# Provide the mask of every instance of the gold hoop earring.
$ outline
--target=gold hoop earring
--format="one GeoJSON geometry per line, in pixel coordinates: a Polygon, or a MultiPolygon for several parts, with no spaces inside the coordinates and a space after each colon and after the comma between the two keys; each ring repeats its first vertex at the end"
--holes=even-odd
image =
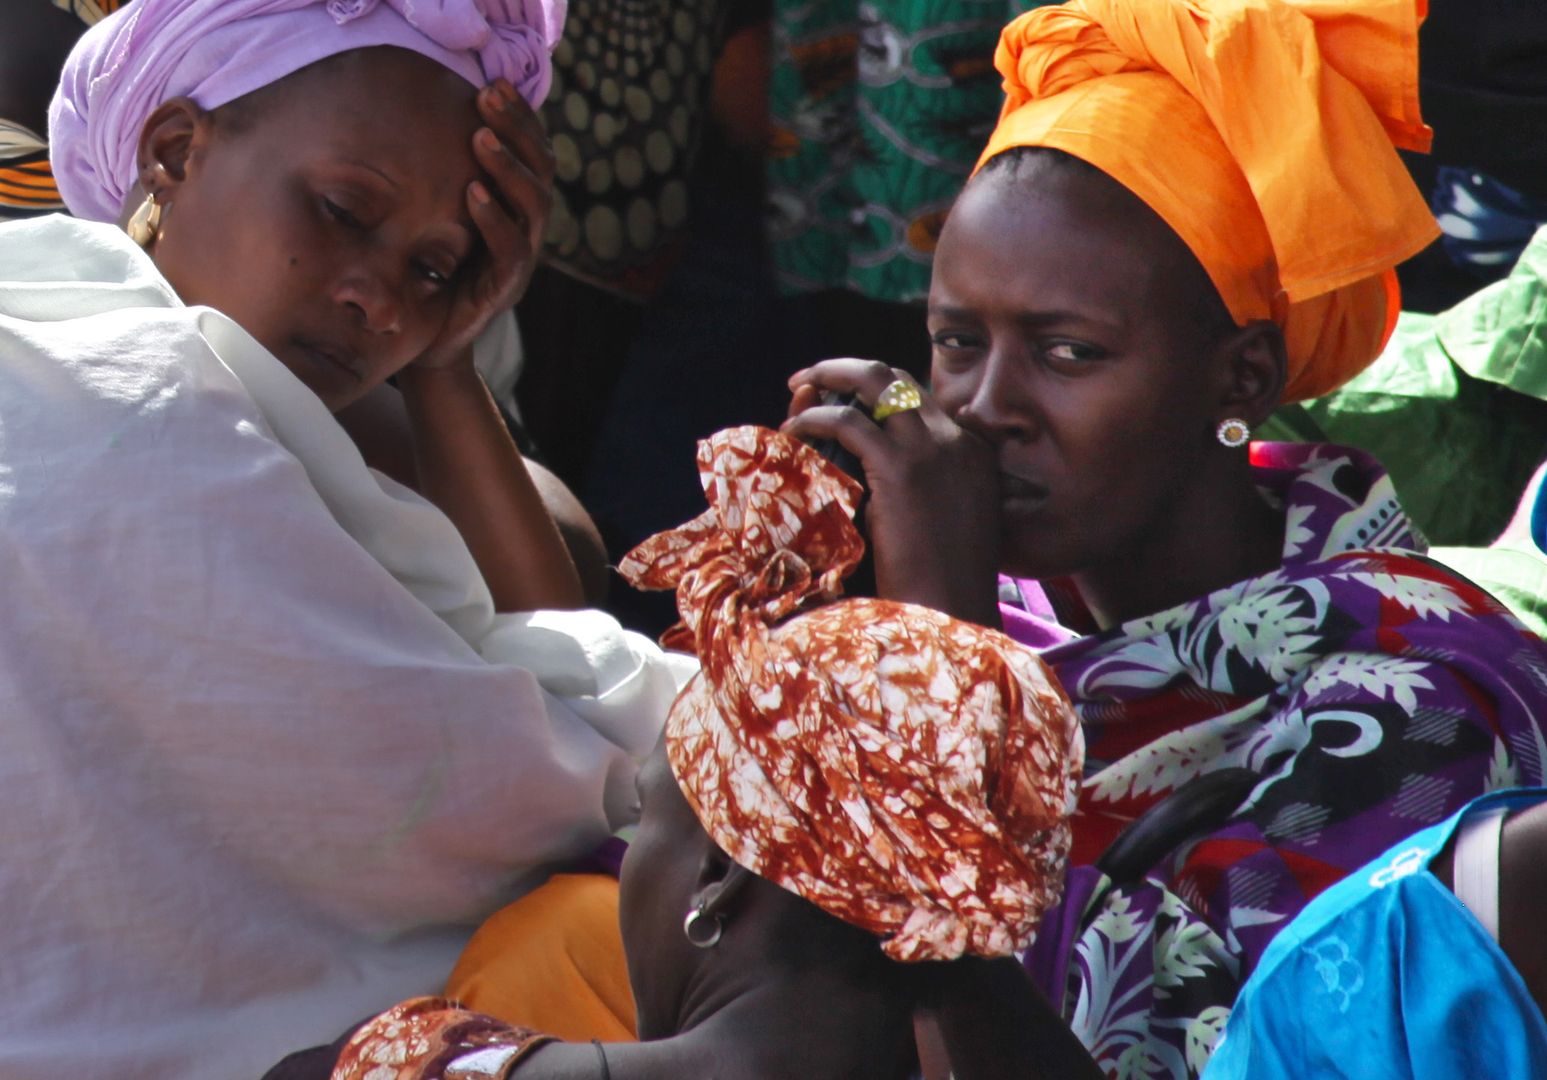
{"type": "Polygon", "coordinates": [[[148,195],[145,200],[136,210],[126,225],[126,231],[132,241],[143,248],[147,248],[158,238],[162,210],[153,193],[148,195]]]}
{"type": "Polygon", "coordinates": [[[1247,443],[1250,436],[1250,429],[1247,423],[1239,418],[1230,418],[1220,423],[1216,432],[1217,439],[1223,445],[1229,448],[1237,448],[1247,443]]]}

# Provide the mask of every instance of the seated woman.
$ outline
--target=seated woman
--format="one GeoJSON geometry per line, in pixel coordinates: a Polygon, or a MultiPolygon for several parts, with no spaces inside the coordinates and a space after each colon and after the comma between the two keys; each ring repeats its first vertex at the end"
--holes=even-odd
{"type": "Polygon", "coordinates": [[[1426,136],[1412,96],[1419,10],[1413,0],[1303,4],[1278,0],[1077,0],[1028,13],[1005,30],[997,59],[1009,95],[998,128],[945,226],[936,255],[928,321],[936,350],[928,394],[882,363],[835,359],[796,375],[790,432],[808,440],[835,438],[863,460],[879,593],[996,626],[1040,647],[1080,712],[1091,756],[1075,822],[1070,888],[1025,960],[1107,1072],[1184,1077],[1201,1071],[1238,990],[1271,939],[1309,899],[1418,826],[1438,822],[1489,788],[1542,781],[1547,653],[1492,597],[1428,558],[1375,461],[1337,446],[1248,444],[1247,433],[1279,403],[1327,391],[1376,357],[1398,308],[1390,267],[1431,240],[1436,228],[1391,145],[1420,148],[1426,136]],[[821,404],[821,391],[857,393],[858,407],[821,404]]]}
{"type": "Polygon", "coordinates": [[[476,922],[531,885],[546,865],[587,851],[632,811],[634,768],[654,744],[676,686],[664,654],[595,611],[512,612],[572,606],[580,590],[561,543],[468,359],[467,342],[522,289],[544,218],[550,160],[529,106],[543,94],[558,11],[543,3],[307,3],[300,0],[137,0],[88,31],[70,60],[51,115],[57,182],[79,221],[57,216],[0,225],[0,571],[7,601],[0,631],[5,883],[0,889],[0,949],[9,983],[27,991],[0,1019],[0,1075],[55,1076],[64,1059],[82,1076],[193,1078],[255,1075],[310,1032],[317,1041],[405,996],[437,989],[476,922]],[[424,499],[370,471],[329,413],[396,373],[412,412],[424,499]]]}
{"type": "Polygon", "coordinates": [[[913,1011],[922,1001],[936,1009],[960,1079],[1094,1076],[1093,1064],[1012,959],[1035,935],[1039,917],[1058,897],[1082,752],[1078,721],[1036,655],[1002,635],[922,608],[875,599],[830,603],[864,548],[851,520],[860,488],[805,447],[765,429],[738,427],[702,443],[699,460],[711,506],[698,520],[645,542],[621,566],[627,577],[650,588],[675,588],[684,622],[675,635],[695,646],[703,667],[672,708],[662,743],[640,774],[641,821],[622,870],[622,931],[638,1007],[639,1043],[574,1045],[462,1011],[446,1000],[411,1002],[365,1024],[337,1051],[300,1054],[273,1070],[271,1078],[324,1077],[335,1055],[334,1080],[432,1080],[478,1076],[553,1077],[904,1078],[914,1069],[913,1011]]]}
{"type": "Polygon", "coordinates": [[[1540,917],[1540,902],[1547,875],[1547,789],[1520,789],[1491,794],[1398,844],[1315,899],[1274,941],[1242,991],[1204,1080],[1277,1076],[1364,1077],[1374,1073],[1397,1080],[1438,1080],[1459,1077],[1533,1077],[1547,1075],[1547,926],[1540,917]]]}

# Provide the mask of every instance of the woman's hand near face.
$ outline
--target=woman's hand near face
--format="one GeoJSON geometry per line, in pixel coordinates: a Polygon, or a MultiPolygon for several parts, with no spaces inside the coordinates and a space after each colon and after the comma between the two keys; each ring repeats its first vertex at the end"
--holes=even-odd
{"type": "Polygon", "coordinates": [[[810,443],[833,438],[862,461],[870,497],[864,522],[874,557],[878,594],[884,598],[921,604],[982,625],[998,626],[999,483],[993,448],[952,421],[926,391],[921,408],[891,415],[878,425],[869,412],[887,385],[908,375],[876,361],[835,358],[792,375],[790,417],[781,430],[810,443]],[[857,395],[856,406],[822,405],[823,392],[857,395]]]}
{"type": "Polygon", "coordinates": [[[552,196],[553,157],[538,119],[503,79],[480,91],[476,105],[486,125],[473,135],[474,153],[487,178],[470,185],[466,200],[486,250],[458,285],[443,331],[420,358],[401,371],[399,381],[409,416],[419,490],[453,520],[469,547],[490,588],[497,611],[584,607],[584,593],[572,558],[492,398],[473,364],[473,342],[492,320],[508,312],[523,293],[533,272],[552,196]]]}
{"type": "Polygon", "coordinates": [[[475,158],[486,177],[470,185],[466,198],[468,209],[483,241],[483,253],[458,284],[444,330],[414,365],[433,369],[471,360],[472,344],[493,318],[511,309],[524,293],[535,269],[553,196],[554,160],[552,149],[535,111],[528,107],[506,80],[500,79],[479,91],[476,108],[487,126],[475,132],[472,143],[475,158]]]}

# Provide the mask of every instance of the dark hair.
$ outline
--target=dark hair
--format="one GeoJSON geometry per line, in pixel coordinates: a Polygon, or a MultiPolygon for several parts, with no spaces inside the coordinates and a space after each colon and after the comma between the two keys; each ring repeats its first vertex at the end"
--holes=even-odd
{"type": "Polygon", "coordinates": [[[1056,148],[1039,146],[1014,146],[1000,152],[988,160],[978,172],[978,176],[1007,173],[1014,179],[1033,179],[1042,172],[1059,172],[1092,176],[1106,176],[1102,170],[1078,157],[1056,148]]]}
{"type": "MultiPolygon", "coordinates": [[[[356,48],[328,55],[211,110],[219,129],[227,134],[240,135],[249,133],[284,94],[292,92],[310,75],[324,71],[332,66],[345,62],[347,57],[367,50],[356,48]]],[[[377,46],[373,48],[393,48],[390,46],[377,46]]]]}

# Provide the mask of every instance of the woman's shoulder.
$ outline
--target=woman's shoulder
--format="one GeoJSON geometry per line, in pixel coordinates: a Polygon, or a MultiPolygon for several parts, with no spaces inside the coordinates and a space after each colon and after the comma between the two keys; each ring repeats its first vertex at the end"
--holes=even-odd
{"type": "Polygon", "coordinates": [[[26,318],[29,313],[58,319],[123,307],[180,307],[180,301],[148,255],[115,225],[54,214],[38,218],[0,223],[0,314],[26,318]],[[49,296],[37,295],[39,289],[48,289],[49,296]]]}
{"type": "Polygon", "coordinates": [[[255,383],[287,381],[282,365],[229,318],[208,308],[184,306],[147,254],[114,225],[54,215],[0,225],[0,332],[8,362],[3,374],[10,414],[48,402],[54,414],[65,408],[83,425],[111,424],[126,434],[150,418],[160,425],[160,436],[192,428],[231,429],[234,422],[253,421],[264,428],[255,383]]]}

